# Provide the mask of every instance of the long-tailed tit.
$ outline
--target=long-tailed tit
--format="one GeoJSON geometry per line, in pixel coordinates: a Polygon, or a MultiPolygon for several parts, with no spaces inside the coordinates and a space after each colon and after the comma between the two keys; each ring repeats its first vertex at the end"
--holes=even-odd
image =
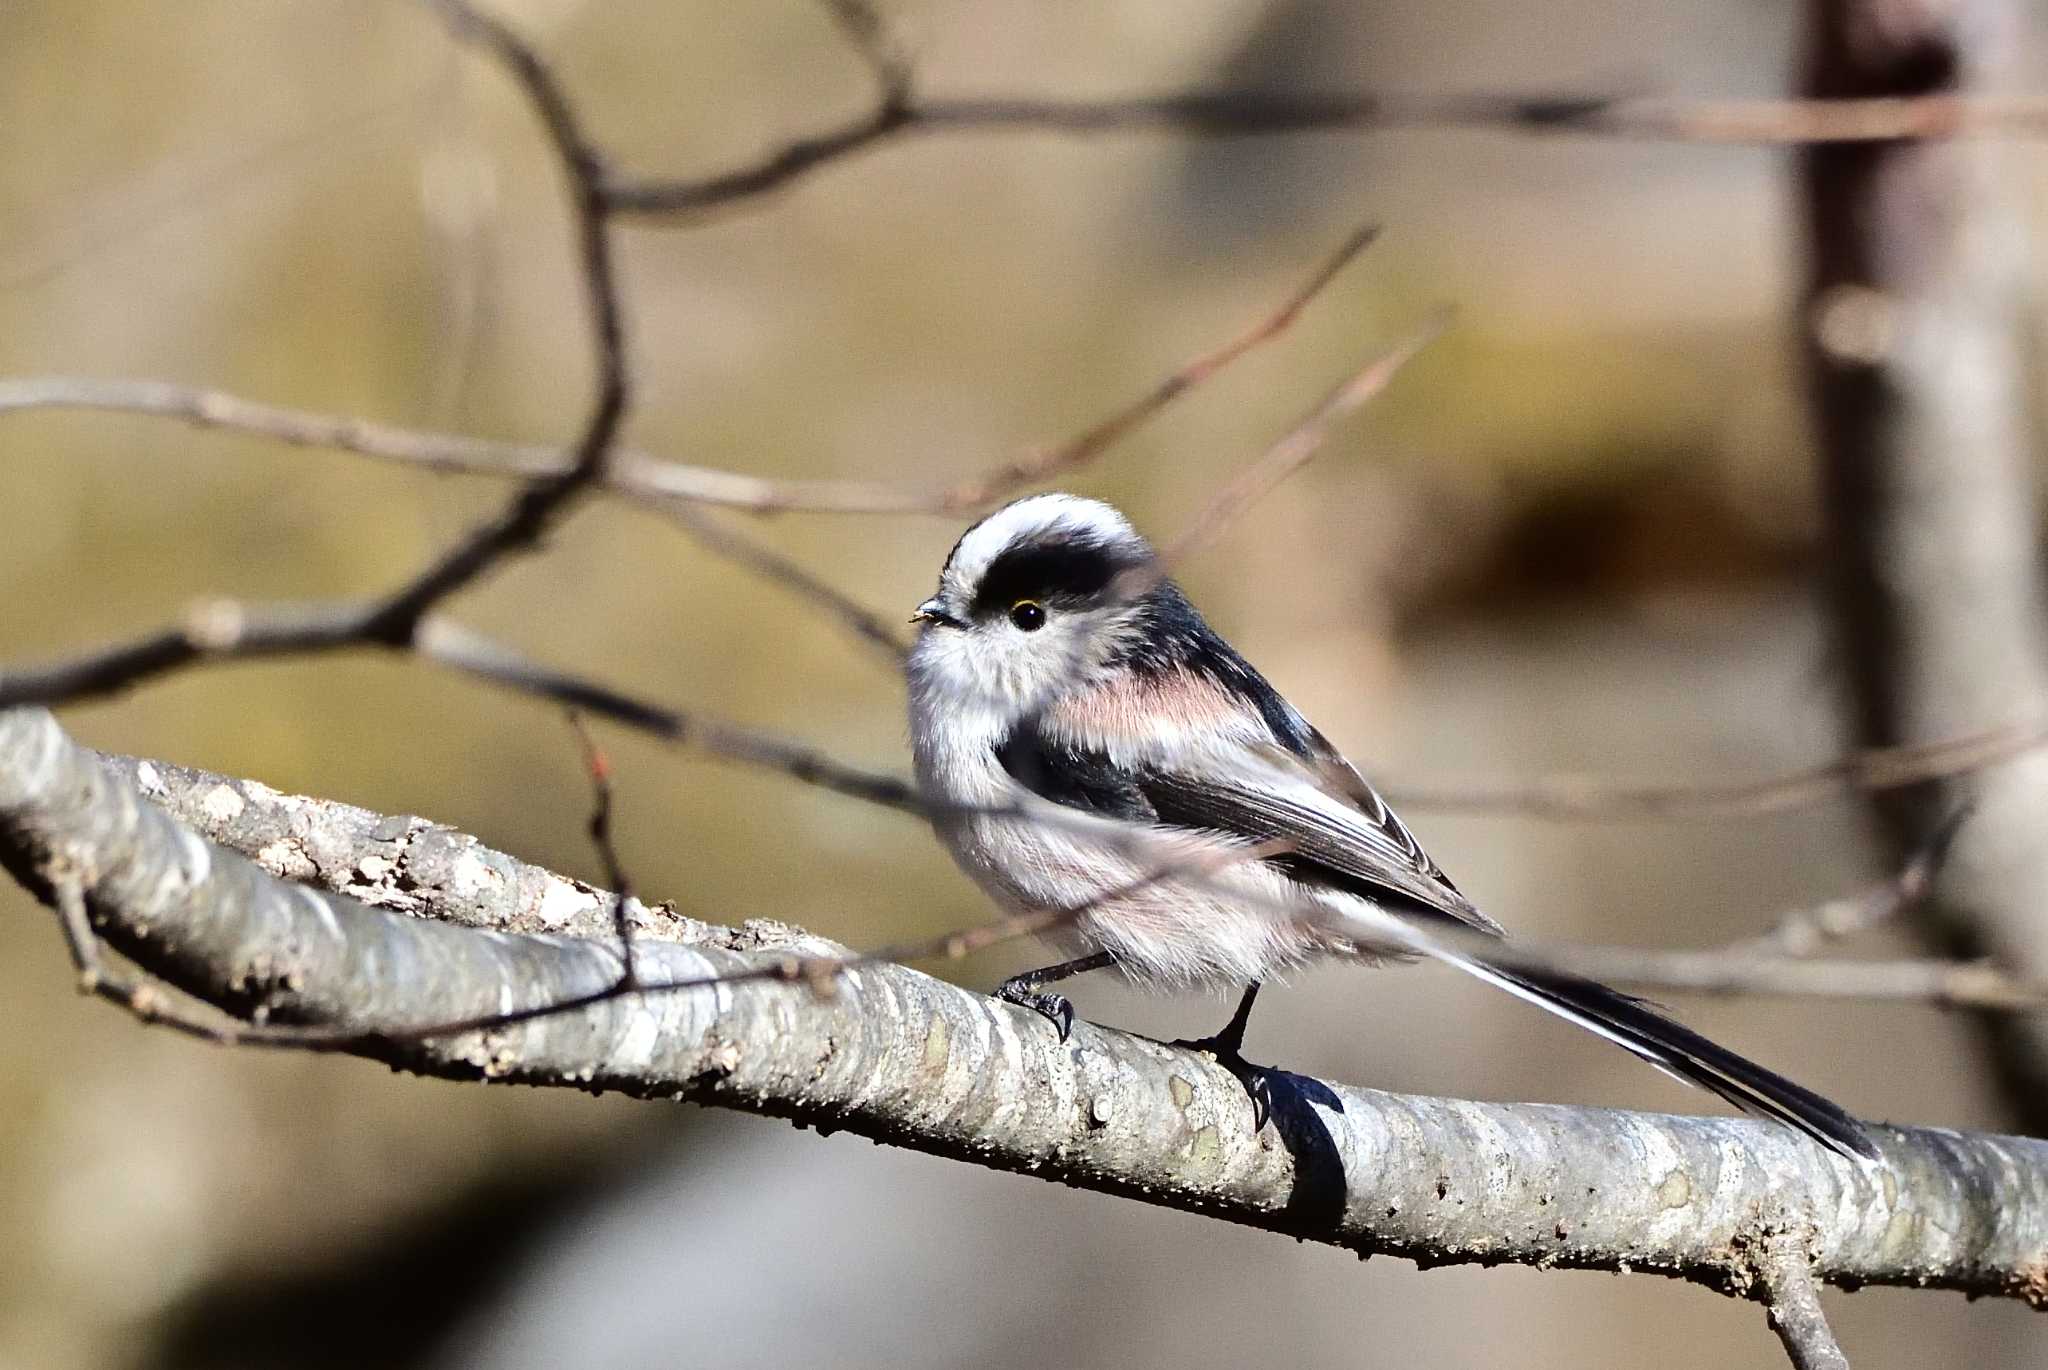
{"type": "Polygon", "coordinates": [[[1121,513],[1099,502],[1050,493],[1012,503],[967,530],[944,563],[937,593],[916,610],[922,628],[910,661],[910,718],[919,784],[935,802],[935,827],[961,866],[1001,903],[1019,911],[1076,911],[1054,935],[1076,958],[1006,982],[999,996],[1047,1015],[1065,1037],[1072,1007],[1040,985],[1111,965],[1142,983],[1249,985],[1230,1024],[1208,1043],[1240,1069],[1243,1028],[1261,979],[1320,954],[1340,952],[1372,959],[1434,957],[1589,1029],[1675,1076],[1803,1131],[1837,1152],[1875,1155],[1865,1131],[1840,1107],[1683,1027],[1644,1002],[1579,977],[1498,966],[1472,947],[1471,931],[1501,937],[1503,930],[1462,895],[1360,773],[1203,620],[1121,513]],[[1264,857],[1229,858],[1260,846],[1264,857]]]}

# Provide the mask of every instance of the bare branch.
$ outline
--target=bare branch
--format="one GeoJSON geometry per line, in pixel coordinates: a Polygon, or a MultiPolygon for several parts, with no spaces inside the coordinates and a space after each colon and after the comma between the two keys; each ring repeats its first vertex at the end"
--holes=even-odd
{"type": "MultiPolygon", "coordinates": [[[[1821,765],[1750,781],[1642,787],[1578,776],[1539,781],[1517,789],[1420,791],[1388,786],[1405,807],[1522,812],[1551,819],[1664,818],[1699,813],[1774,812],[1846,793],[1882,793],[1942,777],[1963,776],[2033,750],[2048,738],[2048,730],[2006,729],[1941,743],[1870,750],[1821,765]]],[[[930,810],[906,781],[852,766],[803,743],[636,697],[582,676],[538,663],[452,620],[434,616],[420,624],[406,650],[429,661],[553,702],[587,710],[640,732],[735,763],[777,771],[798,781],[901,811],[928,815],[930,810]]],[[[15,668],[0,674],[0,707],[101,696],[194,662],[279,656],[357,643],[364,606],[296,606],[260,612],[228,600],[195,605],[182,627],[38,668],[15,668]]]]}
{"type": "Polygon", "coordinates": [[[613,893],[613,920],[621,964],[617,987],[622,994],[642,987],[635,956],[635,934],[632,915],[638,900],[614,838],[613,819],[615,802],[611,763],[577,712],[571,708],[568,718],[577,738],[592,789],[593,803],[586,829],[597,852],[613,893]]]}
{"type": "Polygon", "coordinates": [[[2048,1010],[2048,986],[2022,981],[1990,964],[1925,958],[1889,960],[1791,958],[1720,949],[1688,951],[1516,941],[1499,950],[1489,947],[1490,960],[1524,969],[1559,971],[1651,991],[1714,995],[1756,995],[1919,1003],[1941,1008],[2023,1013],[2048,1010]]]}
{"type": "Polygon", "coordinates": [[[1771,1324],[1796,1370],[1850,1370],[1850,1364],[1829,1327],[1819,1299],[1819,1290],[1804,1243],[1793,1239],[1792,1234],[1780,1234],[1767,1239],[1765,1251],[1757,1263],[1758,1281],[1771,1324]]]}
{"type": "MultiPolygon", "coordinates": [[[[351,1050],[421,1073],[674,1096],[769,1114],[1315,1240],[1429,1263],[1512,1263],[1661,1273],[1740,1292],[1754,1276],[1748,1255],[1769,1230],[1807,1230],[1816,1277],[1847,1285],[1886,1283],[2048,1301],[2048,1142],[1880,1127],[1884,1164],[1859,1167],[1769,1123],[1403,1097],[1274,1073],[1272,1135],[1258,1130],[1238,1082],[1207,1056],[1082,1024],[1066,1045],[1038,1018],[900,967],[873,965],[843,975],[829,997],[779,983],[729,985],[717,993],[638,996],[455,1038],[406,1042],[377,1035],[448,1013],[496,1014],[601,991],[617,977],[617,953],[562,930],[608,931],[607,899],[595,894],[557,930],[531,935],[547,904],[512,859],[462,848],[507,878],[450,892],[453,852],[384,873],[412,916],[281,881],[180,828],[38,709],[0,713],[0,861],[42,897],[71,879],[107,938],[152,973],[240,1015],[353,1033],[351,1050]]],[[[638,944],[648,976],[746,975],[805,941],[789,929],[733,930],[678,920],[638,944]]],[[[314,801],[276,798],[303,847],[384,831],[373,850],[428,846],[419,828],[314,801]]]]}
{"type": "Polygon", "coordinates": [[[900,107],[909,101],[913,76],[911,59],[899,36],[868,0],[820,0],[825,8],[874,75],[883,107],[900,107]]]}
{"type": "MultiPolygon", "coordinates": [[[[1563,971],[1674,993],[1778,995],[1926,1003],[1940,1007],[2032,1012],[2048,1006],[2048,992],[1983,964],[1922,960],[1800,960],[1766,935],[1719,948],[1685,951],[1533,941],[1477,941],[1489,958],[1535,970],[1563,971]]],[[[955,959],[1001,941],[1040,934],[1074,914],[1057,910],[950,932],[925,941],[854,954],[819,943],[800,954],[801,973],[766,972],[776,978],[813,980],[825,970],[887,960],[955,959]]],[[[205,800],[224,785],[236,789],[245,783],[153,762],[141,763],[151,768],[146,794],[180,821],[251,856],[279,841],[273,826],[249,832],[217,824],[205,800]]],[[[1857,897],[1783,915],[1780,924],[1863,925],[1925,888],[1926,870],[1913,862],[1895,880],[1877,885],[1857,897]]],[[[907,786],[881,775],[835,768],[824,776],[827,786],[908,812],[923,813],[927,806],[907,786]]],[[[682,723],[679,739],[708,731],[706,749],[719,756],[726,747],[758,748],[772,758],[795,745],[721,724],[682,723]]],[[[274,869],[279,874],[341,873],[336,892],[362,894],[355,861],[348,852],[328,852],[317,862],[274,869]]],[[[568,924],[562,930],[593,939],[617,928],[608,913],[568,924]]],[[[265,793],[237,796],[227,807],[254,815],[272,801],[265,793]]],[[[1200,864],[1144,877],[1200,880],[1200,864]]],[[[544,901],[559,907],[573,902],[567,889],[549,883],[544,901]]],[[[1091,826],[1076,831],[1107,845],[1119,845],[1116,833],[1091,826]]],[[[653,920],[657,936],[702,924],[653,920]]],[[[1268,849],[1252,846],[1220,860],[1258,859],[1268,849]]],[[[379,870],[390,864],[384,853],[364,847],[379,870]]],[[[374,814],[356,820],[357,833],[374,828],[374,814]]],[[[1007,808],[985,811],[996,816],[1027,816],[1007,808]]],[[[651,919],[647,906],[635,905],[635,913],[651,919]]],[[[380,890],[379,903],[392,899],[392,890],[380,890]]]]}
{"type": "MultiPolygon", "coordinates": [[[[889,808],[923,815],[931,812],[910,784],[896,777],[851,767],[803,743],[639,699],[589,679],[535,662],[455,622],[433,616],[419,623],[404,651],[504,687],[596,714],[666,741],[730,761],[780,772],[801,782],[889,808]]],[[[101,696],[186,665],[206,660],[240,660],[325,650],[368,642],[364,626],[372,605],[290,607],[259,612],[230,601],[214,601],[195,608],[184,626],[40,668],[14,669],[0,675],[0,709],[53,699],[78,700],[101,696]]]]}
{"type": "Polygon", "coordinates": [[[1827,901],[1818,905],[1785,913],[1765,933],[1734,943],[1730,949],[1758,954],[1796,957],[1811,955],[1821,946],[1892,923],[1902,911],[1916,906],[1930,894],[1936,877],[1952,851],[1956,837],[1975,809],[1966,803],[1959,806],[1904,863],[1893,877],[1858,896],[1827,901]]]}
{"type": "Polygon", "coordinates": [[[508,556],[531,550],[576,497],[603,478],[612,443],[626,408],[628,383],[622,320],[602,197],[599,192],[601,165],[548,65],[508,27],[462,0],[426,0],[447,21],[458,38],[481,46],[514,78],[538,115],[570,182],[579,264],[591,317],[597,390],[580,436],[558,470],[530,479],[500,514],[451,546],[408,580],[381,598],[360,602],[251,609],[223,600],[198,605],[182,625],[49,667],[0,673],[0,699],[15,700],[92,697],[206,659],[229,659],[312,653],[365,645],[412,649],[432,608],[473,583],[508,556]]]}
{"type": "MultiPolygon", "coordinates": [[[[2018,719],[2039,733],[2048,701],[2048,636],[2044,636],[2033,299],[2036,283],[2014,170],[1978,144],[1810,149],[1798,162],[1806,270],[1798,302],[1830,550],[1826,581],[1851,733],[1862,744],[1916,743],[2018,719]]],[[[1978,809],[1917,924],[1936,955],[1992,959],[2031,979],[2048,979],[2048,846],[2039,837],[2048,804],[2048,755],[2036,750],[1975,774],[1929,776],[1930,784],[1891,791],[1870,806],[1895,849],[1917,847],[1960,801],[1978,809]]],[[[1818,95],[1932,94],[1962,100],[1996,89],[2036,6],[2000,0],[1957,6],[1838,0],[1812,7],[1803,88],[1818,95]]],[[[2033,1131],[2048,1129],[2048,1021],[2005,1017],[1985,1021],[1984,1038],[2009,1109],[2033,1131]]]]}
{"type": "MultiPolygon", "coordinates": [[[[800,782],[898,811],[928,816],[934,811],[908,782],[894,776],[853,767],[803,743],[744,726],[646,701],[570,673],[536,663],[466,627],[444,620],[432,620],[414,643],[412,651],[428,660],[502,686],[590,712],[676,745],[732,762],[778,772],[800,782]]],[[[0,701],[7,698],[7,682],[0,679],[0,701]]]]}
{"type": "Polygon", "coordinates": [[[616,177],[606,187],[607,200],[620,214],[672,217],[730,210],[782,189],[828,166],[902,138],[939,134],[1007,132],[1075,136],[1163,133],[1196,138],[1243,138],[1323,131],[1456,128],[1760,146],[1884,142],[1994,132],[2033,137],[2048,132],[2048,97],[1708,100],[1594,96],[1523,97],[1487,95],[1294,95],[1240,90],[1088,102],[1009,97],[889,100],[829,131],[789,142],[738,168],[693,178],[616,177]]]}
{"type": "Polygon", "coordinates": [[[1666,993],[1772,995],[1926,1003],[1941,1008],[2033,1013],[2048,1009],[2048,986],[2027,982],[1991,964],[1934,959],[1825,960],[1810,957],[1823,944],[1880,926],[1927,896],[1963,817],[1961,813],[1893,877],[1856,896],[1782,914],[1768,932],[1708,950],[1671,950],[1533,942],[1485,943],[1487,956],[1532,970],[1559,971],[1666,993]]]}
{"type": "MultiPolygon", "coordinates": [[[[1405,807],[1520,812],[1551,819],[1664,818],[1691,814],[1773,812],[1845,793],[1884,793],[1937,778],[1964,776],[2040,747],[2048,729],[2004,729],[1936,744],[1872,749],[1836,761],[1756,780],[1643,787],[1574,775],[1497,790],[1388,788],[1405,807]]],[[[538,663],[449,619],[423,620],[404,650],[430,661],[518,691],[594,713],[639,731],[731,762],[760,767],[870,803],[929,816],[929,808],[902,779],[848,765],[804,743],[635,697],[582,676],[538,663]]],[[[194,662],[279,656],[363,643],[364,605],[312,605],[259,611],[231,601],[209,601],[193,607],[180,627],[39,668],[14,668],[0,674],[0,707],[102,696],[194,662]]],[[[2007,994],[1966,964],[1938,992],[1957,1001],[2026,999],[2031,989],[2007,994]]]]}
{"type": "Polygon", "coordinates": [[[1184,363],[1135,400],[1064,444],[1031,452],[941,492],[924,507],[928,513],[963,514],[978,511],[1023,488],[1084,466],[1173,402],[1255,348],[1284,332],[1342,271],[1379,236],[1378,226],[1366,223],[1353,231],[1282,305],[1227,342],[1184,363]]]}
{"type": "MultiPolygon", "coordinates": [[[[520,690],[598,713],[674,742],[684,742],[732,760],[767,766],[809,783],[902,809],[931,812],[903,782],[846,767],[811,750],[634,699],[588,679],[542,666],[445,619],[412,619],[396,637],[385,627],[395,611],[416,601],[410,588],[394,599],[358,604],[248,606],[230,601],[206,601],[189,612],[183,624],[44,666],[0,671],[0,708],[96,697],[200,662],[309,654],[357,645],[398,649],[520,690]]],[[[1034,478],[1088,458],[1193,385],[1283,328],[1372,236],[1360,229],[1281,308],[1226,345],[1187,364],[1154,389],[1066,447],[1007,468],[981,487],[982,493],[1007,482],[1034,478]]],[[[1234,503],[1209,511],[1212,523],[1303,463],[1317,450],[1332,421],[1374,397],[1421,341],[1416,340],[1352,378],[1260,460],[1255,489],[1240,483],[1226,492],[1234,503]]],[[[869,612],[781,557],[696,516],[684,524],[715,548],[798,589],[900,662],[901,640],[869,612]]],[[[558,488],[574,474],[537,478],[514,504],[515,514],[534,490],[558,488]]],[[[414,584],[455,588],[434,567],[414,584]]],[[[491,537],[492,556],[511,550],[511,544],[491,537]]],[[[474,538],[462,546],[475,551],[485,542],[474,538]]]]}
{"type": "MultiPolygon", "coordinates": [[[[804,511],[849,514],[917,513],[954,516],[978,511],[1032,484],[1084,467],[1170,405],[1258,346],[1280,335],[1378,234],[1374,226],[1355,229],[1284,302],[1228,341],[1183,363],[1139,396],[1067,442],[1032,449],[968,480],[942,485],[911,486],[848,480],[773,480],[619,450],[595,479],[611,490],[667,512],[679,503],[720,505],[758,514],[804,511]]],[[[274,439],[289,445],[326,448],[428,470],[540,482],[565,478],[573,471],[555,448],[415,430],[352,417],[321,414],[275,406],[218,391],[167,383],[54,376],[0,380],[0,413],[44,409],[137,413],[274,439]]]]}
{"type": "Polygon", "coordinates": [[[531,549],[577,496],[601,479],[628,402],[628,372],[622,316],[606,220],[610,211],[601,189],[602,163],[548,64],[509,27],[463,0],[426,0],[447,19],[455,35],[484,49],[513,77],[537,113],[570,183],[578,260],[591,321],[597,390],[581,434],[571,448],[563,472],[530,482],[498,517],[475,530],[370,611],[366,636],[387,643],[404,643],[430,608],[477,580],[508,554],[531,549]]]}
{"type": "Polygon", "coordinates": [[[1111,589],[1122,600],[1134,599],[1167,578],[1182,561],[1215,538],[1227,524],[1312,460],[1322,449],[1334,424],[1381,393],[1401,369],[1447,325],[1450,312],[1442,311],[1390,351],[1351,374],[1205,504],[1192,523],[1145,564],[1126,570],[1111,589]]]}
{"type": "Polygon", "coordinates": [[[1888,793],[1945,778],[1966,776],[2037,751],[2048,742],[2048,723],[2028,721],[1926,742],[1868,747],[1825,762],[1755,777],[1721,781],[1633,782],[1580,774],[1563,774],[1511,785],[1464,784],[1429,786],[1396,783],[1380,787],[1397,805],[1416,811],[1511,813],[1552,821],[1748,816],[1787,811],[1845,795],[1888,793]]]}
{"type": "Polygon", "coordinates": [[[896,621],[886,620],[828,581],[707,512],[678,502],[667,509],[667,515],[694,540],[713,553],[796,593],[810,608],[822,612],[897,669],[902,669],[908,650],[896,621]]]}
{"type": "MultiPolygon", "coordinates": [[[[560,448],[424,431],[349,416],[323,414],[263,403],[220,391],[159,381],[52,376],[0,380],[0,413],[40,409],[130,413],[174,419],[198,427],[246,433],[295,446],[327,448],[430,471],[532,481],[560,478],[569,472],[560,448]]],[[[618,449],[601,476],[606,488],[656,504],[673,500],[729,506],[763,513],[815,508],[835,512],[905,512],[905,494],[892,488],[854,481],[774,481],[740,473],[673,462],[628,449],[618,449]]]]}
{"type": "Polygon", "coordinates": [[[597,390],[582,432],[559,471],[530,480],[497,517],[473,530],[388,594],[365,602],[250,609],[222,600],[199,605],[182,625],[46,668],[0,674],[0,699],[18,700],[90,697],[206,659],[245,658],[318,652],[359,645],[410,648],[433,607],[467,587],[507,557],[531,549],[576,496],[601,478],[627,399],[627,373],[618,296],[598,179],[602,171],[550,69],[510,29],[461,0],[427,0],[448,21],[457,36],[483,47],[515,78],[537,113],[571,181],[579,260],[592,320],[597,390]]]}
{"type": "Polygon", "coordinates": [[[1321,449],[1333,425],[1379,395],[1405,365],[1447,327],[1451,313],[1444,309],[1386,354],[1360,368],[1326,396],[1312,411],[1220,490],[1189,525],[1159,555],[1160,567],[1176,565],[1212,540],[1229,520],[1263,497],[1312,459],[1321,449]]]}

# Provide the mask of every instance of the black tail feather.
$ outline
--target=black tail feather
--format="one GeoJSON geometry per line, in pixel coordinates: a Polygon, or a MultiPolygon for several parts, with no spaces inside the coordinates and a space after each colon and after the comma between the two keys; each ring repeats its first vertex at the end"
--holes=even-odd
{"type": "Polygon", "coordinates": [[[1835,1103],[1721,1046],[1677,1022],[1646,1001],[1578,976],[1503,968],[1476,958],[1458,957],[1456,964],[1595,1032],[1676,1077],[1710,1091],[1742,1109],[1791,1125],[1839,1154],[1870,1159],[1878,1158],[1876,1146],[1859,1122],[1835,1103]]]}

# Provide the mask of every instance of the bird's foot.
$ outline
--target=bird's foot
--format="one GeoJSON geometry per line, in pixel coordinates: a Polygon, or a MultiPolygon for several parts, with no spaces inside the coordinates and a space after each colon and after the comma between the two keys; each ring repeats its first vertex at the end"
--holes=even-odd
{"type": "Polygon", "coordinates": [[[1017,1005],[1038,1013],[1052,1023],[1060,1040],[1063,1044],[1070,1036],[1075,1015],[1071,1002],[1063,995],[1039,992],[1036,987],[1040,982],[1029,976],[1017,976],[1004,981],[996,991],[994,997],[1001,1001],[1017,1005]]]}
{"type": "Polygon", "coordinates": [[[1271,1099],[1269,1075],[1273,1069],[1247,1061],[1241,1052],[1243,1034],[1241,1025],[1232,1024],[1238,1029],[1226,1028],[1223,1032],[1201,1039],[1178,1039],[1168,1044],[1210,1056],[1236,1079],[1252,1105],[1255,1130],[1262,1129],[1270,1117],[1271,1099]]]}

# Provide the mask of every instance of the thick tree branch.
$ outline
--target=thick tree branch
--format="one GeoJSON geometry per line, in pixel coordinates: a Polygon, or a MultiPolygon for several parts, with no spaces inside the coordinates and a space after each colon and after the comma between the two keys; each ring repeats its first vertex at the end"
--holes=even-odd
{"type": "MultiPolygon", "coordinates": [[[[166,788],[155,762],[112,766],[69,741],[42,710],[0,712],[0,860],[45,899],[69,885],[84,894],[101,935],[147,970],[222,1008],[269,1021],[322,1023],[353,1035],[346,1049],[424,1073],[681,1097],[855,1131],[878,1140],[1424,1264],[1507,1262],[1662,1273],[1741,1292],[1754,1283],[1759,1245],[1774,1232],[1807,1231],[1815,1276],[1845,1286],[1884,1282],[2048,1301],[2048,1142],[1912,1129],[1876,1128],[1886,1163],[1860,1168],[1766,1122],[1401,1097],[1278,1074],[1272,1128],[1257,1130],[1237,1081],[1206,1056],[1083,1024],[1066,1046],[1037,1018],[896,965],[849,971],[827,995],[796,985],[758,983],[610,1000],[584,1010],[437,1040],[410,1041],[407,1028],[458,1013],[492,1014],[597,991],[616,974],[606,897],[439,830],[311,800],[279,801],[252,815],[246,786],[205,797],[219,833],[258,843],[271,865],[349,882],[367,899],[410,906],[403,914],[282,881],[174,823],[123,777],[166,788]],[[361,841],[388,855],[348,860],[361,841]]],[[[818,943],[780,926],[721,929],[652,910],[638,947],[647,979],[741,973],[818,943]]]]}

